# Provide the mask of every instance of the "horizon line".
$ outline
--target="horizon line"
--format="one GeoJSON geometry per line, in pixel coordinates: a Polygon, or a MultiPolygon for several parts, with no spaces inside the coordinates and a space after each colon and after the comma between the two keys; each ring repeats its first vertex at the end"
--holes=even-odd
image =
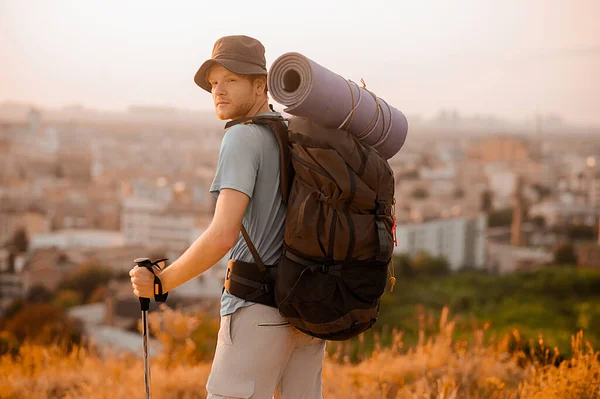
{"type": "MultiPolygon", "coordinates": [[[[34,101],[6,100],[0,101],[0,108],[7,106],[21,106],[39,110],[62,111],[68,111],[72,109],[80,108],[85,111],[92,111],[98,113],[117,114],[122,113],[127,114],[131,114],[133,109],[138,108],[152,110],[175,111],[176,113],[180,111],[192,113],[203,113],[214,112],[212,105],[205,108],[192,108],[173,105],[147,104],[133,103],[124,107],[114,108],[109,108],[94,106],[90,107],[82,102],[73,103],[54,106],[40,104],[34,101]]],[[[468,113],[455,107],[444,107],[430,114],[418,112],[402,112],[407,116],[411,116],[427,121],[434,120],[441,112],[456,112],[463,119],[471,119],[479,117],[495,119],[507,123],[525,123],[530,122],[537,123],[538,118],[556,117],[560,119],[562,125],[566,127],[583,128],[591,128],[600,129],[600,123],[596,122],[587,123],[574,121],[566,118],[562,115],[555,112],[532,112],[529,116],[521,117],[513,117],[501,116],[489,112],[483,113],[468,113]]],[[[285,113],[284,106],[270,99],[269,103],[273,104],[282,108],[281,112],[285,113]]]]}

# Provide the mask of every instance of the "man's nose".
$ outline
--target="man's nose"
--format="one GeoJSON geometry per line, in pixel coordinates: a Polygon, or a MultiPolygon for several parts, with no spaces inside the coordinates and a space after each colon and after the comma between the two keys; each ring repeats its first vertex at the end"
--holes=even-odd
{"type": "Polygon", "coordinates": [[[213,88],[213,94],[218,95],[216,96],[221,96],[226,94],[225,86],[223,83],[219,82],[213,88]]]}

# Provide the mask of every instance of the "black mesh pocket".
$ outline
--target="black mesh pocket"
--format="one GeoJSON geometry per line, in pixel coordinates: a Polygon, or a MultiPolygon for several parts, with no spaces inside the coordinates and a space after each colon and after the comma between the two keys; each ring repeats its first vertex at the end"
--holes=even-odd
{"type": "Polygon", "coordinates": [[[284,256],[280,262],[278,268],[278,273],[275,285],[275,297],[276,303],[303,303],[323,301],[330,296],[336,287],[335,277],[315,271],[308,266],[299,263],[284,256]]]}
{"type": "Polygon", "coordinates": [[[355,298],[365,303],[372,303],[378,300],[385,290],[387,279],[387,267],[385,264],[373,262],[360,262],[362,263],[346,265],[342,270],[342,276],[345,286],[355,298]]]}

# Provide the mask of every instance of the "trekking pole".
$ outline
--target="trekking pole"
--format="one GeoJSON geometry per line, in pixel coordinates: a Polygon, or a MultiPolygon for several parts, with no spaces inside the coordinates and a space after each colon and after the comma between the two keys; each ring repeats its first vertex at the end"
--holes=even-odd
{"type": "MultiPolygon", "coordinates": [[[[150,298],[139,297],[141,308],[142,316],[143,332],[142,330],[143,338],[144,376],[145,382],[146,398],[151,399],[151,388],[149,354],[149,346],[148,317],[148,312],[150,305],[150,298]]],[[[153,262],[148,258],[139,258],[134,260],[134,261],[138,267],[144,267],[151,271],[155,276],[155,299],[160,302],[165,302],[167,297],[167,293],[162,294],[162,285],[160,282],[153,269],[154,265],[158,267],[157,263],[168,260],[166,259],[161,259],[153,262]]]]}

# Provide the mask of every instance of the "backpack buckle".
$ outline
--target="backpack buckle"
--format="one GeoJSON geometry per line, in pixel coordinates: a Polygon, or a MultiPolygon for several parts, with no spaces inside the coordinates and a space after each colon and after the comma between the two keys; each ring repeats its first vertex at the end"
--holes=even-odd
{"type": "Polygon", "coordinates": [[[386,214],[385,209],[386,201],[378,198],[376,201],[377,205],[375,211],[376,219],[381,220],[385,218],[386,214]]]}

